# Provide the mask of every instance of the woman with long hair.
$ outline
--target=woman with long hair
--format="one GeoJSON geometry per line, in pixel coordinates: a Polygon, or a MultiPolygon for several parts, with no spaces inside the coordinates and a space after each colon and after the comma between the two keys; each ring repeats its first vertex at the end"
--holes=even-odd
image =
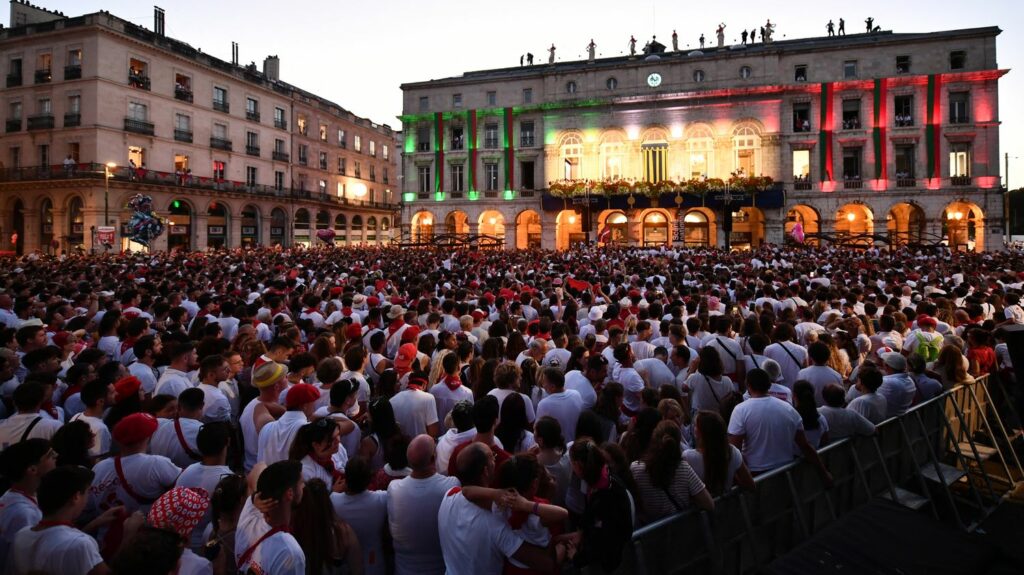
{"type": "MultiPolygon", "coordinates": [[[[802,420],[804,433],[809,444],[816,449],[826,444],[828,440],[827,434],[828,430],[827,419],[817,411],[814,388],[810,382],[803,380],[798,380],[793,387],[793,403],[802,420]]],[[[794,454],[798,456],[799,452],[794,445],[794,454]]]]}
{"type": "Polygon", "coordinates": [[[560,424],[557,419],[550,416],[543,416],[537,420],[534,430],[534,437],[537,447],[536,455],[538,460],[545,468],[552,481],[552,491],[550,495],[551,502],[556,505],[564,506],[570,477],[572,472],[565,440],[560,424]]]}
{"type": "Polygon", "coordinates": [[[691,502],[703,509],[712,510],[714,506],[712,498],[704,484],[687,462],[683,459],[680,445],[681,435],[678,427],[674,422],[666,421],[655,426],[648,448],[641,459],[631,464],[631,471],[639,490],[640,523],[648,523],[666,516],[684,511],[690,508],[691,502]]]}
{"type": "Polygon", "coordinates": [[[200,553],[212,563],[213,573],[217,575],[233,575],[238,572],[235,557],[235,535],[238,520],[248,494],[247,479],[243,475],[232,474],[221,477],[210,497],[210,508],[211,520],[202,538],[206,541],[200,553]]]}
{"type": "Polygon", "coordinates": [[[316,358],[317,364],[324,359],[335,356],[337,352],[335,335],[326,333],[316,338],[310,348],[310,353],[316,358]]]}
{"type": "Polygon", "coordinates": [[[713,347],[707,346],[698,351],[697,371],[688,376],[683,386],[688,393],[691,414],[697,411],[707,409],[721,410],[727,407],[726,403],[731,394],[737,391],[734,383],[724,372],[724,366],[718,350],[713,347]]]}
{"type": "Polygon", "coordinates": [[[479,401],[495,388],[494,374],[497,367],[500,363],[500,359],[488,359],[483,364],[480,371],[479,378],[473,388],[474,402],[479,401]]]}
{"type": "Polygon", "coordinates": [[[323,417],[300,427],[289,449],[289,459],[300,462],[302,466],[302,475],[304,480],[320,479],[333,487],[342,474],[338,471],[339,465],[342,470],[346,461],[341,461],[339,448],[341,435],[340,429],[334,419],[327,417],[323,417]]]}
{"type": "Polygon", "coordinates": [[[640,410],[636,417],[631,420],[628,430],[624,433],[619,442],[627,456],[627,461],[631,462],[639,460],[648,449],[654,430],[661,420],[661,415],[656,408],[645,407],[640,410]]]}
{"type": "Polygon", "coordinates": [[[509,333],[508,340],[505,346],[505,358],[510,361],[515,361],[521,353],[527,349],[526,342],[521,332],[517,331],[513,331],[509,333]]]}
{"type": "Polygon", "coordinates": [[[385,466],[385,453],[391,443],[393,437],[401,434],[392,406],[389,400],[379,397],[370,402],[368,412],[369,432],[361,441],[359,455],[365,458],[374,473],[385,466]]]}
{"type": "Polygon", "coordinates": [[[971,375],[978,377],[996,372],[998,368],[996,356],[990,332],[982,328],[971,328],[966,331],[967,349],[966,356],[969,361],[971,375]]]}
{"type": "Polygon", "coordinates": [[[505,450],[513,454],[528,451],[536,444],[529,425],[525,403],[521,394],[514,393],[507,396],[501,405],[499,421],[495,434],[505,450]]]}
{"type": "Polygon", "coordinates": [[[319,478],[306,481],[302,499],[292,514],[291,525],[291,532],[302,549],[306,559],[306,575],[322,575],[326,573],[338,573],[344,566],[350,574],[363,574],[362,555],[358,539],[353,529],[334,513],[327,484],[319,478]]]}
{"type": "Polygon", "coordinates": [[[735,482],[747,490],[754,490],[753,478],[745,464],[739,449],[729,443],[726,424],[719,413],[712,411],[701,411],[696,414],[694,429],[696,449],[688,449],[683,452],[683,457],[706,486],[713,498],[727,492],[735,482]]]}
{"type": "Polygon", "coordinates": [[[969,363],[957,346],[947,343],[940,351],[938,357],[929,367],[937,376],[946,391],[958,385],[974,383],[975,378],[967,372],[969,363]]]}
{"type": "Polygon", "coordinates": [[[624,390],[621,384],[617,382],[608,382],[602,387],[595,404],[590,410],[599,417],[602,430],[602,437],[593,439],[602,441],[618,442],[620,434],[622,415],[621,409],[624,399],[624,390]]]}
{"type": "Polygon", "coordinates": [[[541,369],[537,362],[532,358],[525,358],[521,365],[520,392],[530,398],[535,412],[536,407],[543,395],[543,389],[539,383],[541,369]]]}

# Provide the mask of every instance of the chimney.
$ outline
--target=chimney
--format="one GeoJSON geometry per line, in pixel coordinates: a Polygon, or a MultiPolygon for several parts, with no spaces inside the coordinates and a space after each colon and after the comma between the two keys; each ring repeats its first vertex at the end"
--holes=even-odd
{"type": "Polygon", "coordinates": [[[232,64],[236,66],[238,65],[238,58],[239,54],[238,47],[238,42],[232,42],[232,64]]]}
{"type": "Polygon", "coordinates": [[[154,32],[159,36],[165,36],[165,11],[161,8],[157,6],[154,6],[154,32]]]}
{"type": "Polygon", "coordinates": [[[268,80],[275,81],[280,81],[280,61],[278,55],[276,55],[266,57],[263,66],[263,74],[268,80]]]}

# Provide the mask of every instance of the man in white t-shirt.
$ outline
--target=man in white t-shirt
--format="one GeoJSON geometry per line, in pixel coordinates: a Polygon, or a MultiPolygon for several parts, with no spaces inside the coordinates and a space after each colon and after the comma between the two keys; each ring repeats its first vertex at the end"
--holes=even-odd
{"type": "MultiPolygon", "coordinates": [[[[451,455],[458,446],[470,441],[477,433],[473,418],[473,401],[461,401],[454,406],[450,414],[452,426],[438,440],[435,454],[436,460],[436,467],[439,473],[446,475],[449,467],[449,460],[451,455]]],[[[495,437],[495,443],[499,443],[495,437]]]]}
{"type": "Polygon", "coordinates": [[[204,407],[204,396],[202,391],[197,388],[190,388],[183,391],[178,398],[178,413],[176,417],[169,419],[162,418],[158,419],[159,426],[150,442],[150,452],[156,455],[161,455],[168,458],[179,467],[184,468],[199,460],[200,456],[196,444],[196,438],[202,425],[201,418],[204,407]]]}
{"type": "Polygon", "coordinates": [[[771,382],[769,375],[764,370],[756,369],[747,374],[746,383],[751,398],[736,405],[729,422],[728,429],[730,442],[743,452],[744,458],[752,473],[764,472],[788,464],[794,459],[794,442],[806,459],[816,466],[826,486],[831,486],[832,478],[818,456],[817,452],[808,442],[805,436],[800,415],[793,406],[767,395],[771,382]]]}
{"type": "Polygon", "coordinates": [[[1024,309],[1020,304],[1020,294],[1010,292],[1006,294],[1004,312],[1005,324],[1009,324],[1024,325],[1024,309]]]}
{"type": "Polygon", "coordinates": [[[146,396],[152,396],[155,392],[159,376],[158,371],[154,368],[155,358],[163,352],[161,337],[153,335],[146,335],[141,337],[134,343],[133,350],[136,360],[128,366],[128,372],[138,378],[146,396]]]}
{"type": "Polygon", "coordinates": [[[584,409],[589,409],[596,404],[598,387],[602,386],[607,376],[608,362],[601,354],[594,354],[587,358],[587,362],[584,373],[577,370],[568,371],[565,375],[565,388],[579,393],[583,402],[584,409]]]}
{"type": "Polygon", "coordinates": [[[308,423],[320,394],[319,390],[309,384],[302,383],[294,385],[287,390],[285,401],[286,405],[286,411],[278,420],[269,422],[258,433],[257,461],[269,464],[288,459],[288,453],[299,428],[308,423]]]}
{"type": "MultiPolygon", "coordinates": [[[[175,483],[175,487],[198,488],[204,490],[208,495],[213,495],[220,480],[226,475],[232,475],[232,471],[226,464],[227,452],[232,431],[229,424],[222,422],[207,423],[200,429],[197,439],[197,446],[202,459],[184,469],[175,483]]],[[[190,545],[193,550],[200,549],[204,542],[204,531],[212,516],[212,510],[208,508],[190,536],[190,545]]]]}
{"type": "Polygon", "coordinates": [[[170,362],[157,382],[154,395],[170,395],[177,398],[183,390],[194,386],[188,373],[195,368],[198,360],[194,345],[190,342],[168,344],[165,349],[169,350],[170,362]]]}
{"type": "Polygon", "coordinates": [[[231,422],[232,409],[228,398],[218,385],[230,377],[230,367],[224,356],[214,355],[203,358],[200,364],[199,371],[199,385],[196,387],[204,393],[204,405],[201,420],[205,423],[216,421],[231,422]]]}
{"type": "MultiPolygon", "coordinates": [[[[508,525],[503,515],[492,512],[492,498],[475,498],[471,500],[461,491],[467,487],[491,485],[494,472],[494,462],[490,450],[483,444],[473,443],[461,451],[456,462],[459,479],[464,488],[454,487],[448,490],[441,502],[437,518],[440,535],[440,545],[448,575],[472,575],[501,573],[506,558],[512,558],[540,572],[556,571],[564,547],[560,543],[556,548],[556,557],[552,557],[547,551],[525,542],[522,537],[508,525]]],[[[537,505],[519,497],[514,505],[525,507],[526,513],[537,512],[537,505]]]]}
{"type": "Polygon", "coordinates": [[[823,391],[824,405],[818,408],[818,413],[826,419],[828,426],[828,436],[830,443],[855,435],[872,435],[876,427],[862,415],[845,407],[845,393],[842,387],[837,385],[828,385],[823,391]]]}
{"type": "Polygon", "coordinates": [[[13,400],[17,413],[0,422],[0,450],[25,439],[35,438],[50,439],[62,425],[60,422],[49,418],[40,413],[48,387],[36,382],[29,381],[18,386],[13,392],[13,400]]]}
{"type": "Polygon", "coordinates": [[[10,483],[10,487],[0,498],[0,565],[8,565],[8,551],[16,535],[22,528],[35,526],[43,518],[36,502],[37,491],[42,477],[55,468],[57,455],[51,448],[48,439],[30,439],[12,445],[0,453],[0,472],[10,483]]]}
{"type": "Polygon", "coordinates": [[[775,343],[767,346],[764,351],[765,356],[778,362],[783,371],[783,384],[792,389],[793,385],[797,380],[799,372],[806,364],[807,353],[805,348],[791,341],[795,335],[792,327],[788,324],[782,323],[776,329],[777,339],[775,343]]]}
{"type": "Polygon", "coordinates": [[[536,411],[537,417],[551,416],[559,421],[564,437],[575,437],[576,423],[584,407],[582,398],[578,392],[565,389],[565,378],[562,372],[557,368],[544,368],[541,377],[541,383],[548,395],[539,402],[536,411]]]}
{"type": "Polygon", "coordinates": [[[800,370],[797,376],[798,381],[802,380],[810,383],[814,389],[816,405],[820,408],[824,403],[821,392],[829,385],[837,385],[843,388],[843,378],[838,372],[826,365],[829,360],[831,352],[828,346],[822,342],[813,342],[807,347],[808,354],[813,364],[800,370]]]}
{"type": "Polygon", "coordinates": [[[92,380],[81,389],[80,397],[85,407],[84,411],[71,417],[70,422],[81,420],[88,424],[94,435],[95,441],[89,451],[92,456],[97,458],[107,454],[111,447],[111,433],[103,419],[105,411],[114,405],[116,394],[113,384],[103,380],[92,380]]]}
{"type": "Polygon", "coordinates": [[[400,480],[392,481],[387,488],[388,523],[394,545],[396,575],[415,575],[444,572],[445,566],[439,540],[438,510],[445,493],[460,484],[456,478],[437,474],[434,440],[426,435],[419,435],[410,442],[407,451],[408,466],[413,470],[410,475],[400,480]]]}
{"type": "Polygon", "coordinates": [[[888,408],[886,397],[876,393],[883,383],[883,374],[876,369],[861,369],[858,374],[856,385],[849,390],[846,397],[848,403],[847,409],[863,416],[871,423],[876,425],[887,419],[888,408]]]}
{"type": "Polygon", "coordinates": [[[716,333],[706,335],[702,341],[702,348],[709,347],[716,349],[722,362],[724,375],[735,381],[743,381],[745,368],[744,359],[744,354],[739,343],[731,337],[732,329],[732,317],[723,315],[716,318],[716,333]]]}
{"type": "Polygon", "coordinates": [[[912,404],[917,390],[916,385],[907,370],[907,361],[905,357],[896,351],[882,354],[883,369],[885,374],[883,378],[882,386],[878,389],[877,393],[885,398],[887,406],[886,418],[901,415],[907,411],[912,404]]]}
{"type": "Polygon", "coordinates": [[[439,434],[439,426],[437,410],[437,403],[433,395],[424,390],[429,386],[429,381],[424,373],[414,372],[409,375],[407,388],[392,397],[390,401],[395,415],[395,419],[404,434],[409,435],[419,435],[424,433],[436,438],[439,434]]]}
{"type": "Polygon", "coordinates": [[[642,378],[633,366],[634,358],[632,350],[628,343],[621,343],[614,349],[614,357],[618,365],[613,374],[613,380],[621,384],[624,390],[623,405],[623,411],[628,415],[632,415],[638,412],[642,407],[641,395],[645,385],[642,378]]]}
{"type": "Polygon", "coordinates": [[[634,364],[634,368],[641,376],[644,379],[646,387],[656,390],[660,389],[662,385],[673,385],[675,381],[675,376],[672,372],[667,363],[668,359],[668,352],[666,348],[660,346],[655,348],[653,356],[645,359],[639,359],[634,364]]]}
{"type": "Polygon", "coordinates": [[[304,490],[301,462],[284,460],[270,464],[257,478],[256,493],[247,499],[238,520],[235,537],[234,559],[240,573],[262,573],[278,575],[305,575],[305,554],[294,537],[288,532],[294,508],[302,501],[304,490]],[[277,501],[266,514],[261,513],[254,503],[255,498],[277,501]]]}
{"type": "MultiPolygon", "coordinates": [[[[488,395],[493,396],[497,399],[499,410],[505,398],[515,393],[519,393],[521,379],[521,370],[518,365],[507,362],[503,362],[496,367],[494,375],[495,388],[489,391],[488,395]]],[[[531,425],[536,419],[534,405],[532,399],[524,394],[520,393],[524,400],[527,414],[527,420],[531,425]]]]}

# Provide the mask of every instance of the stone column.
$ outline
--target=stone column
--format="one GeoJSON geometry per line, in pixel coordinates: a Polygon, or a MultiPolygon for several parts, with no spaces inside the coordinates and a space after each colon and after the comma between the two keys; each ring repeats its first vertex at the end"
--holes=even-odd
{"type": "Polygon", "coordinates": [[[468,229],[468,233],[470,236],[474,236],[480,233],[479,230],[479,223],[473,219],[468,219],[467,224],[468,229]]]}
{"type": "Polygon", "coordinates": [[[41,248],[41,218],[38,210],[24,211],[24,237],[19,237],[18,241],[23,244],[23,253],[27,254],[41,248]]]}
{"type": "Polygon", "coordinates": [[[270,230],[272,223],[271,215],[262,215],[262,212],[259,219],[259,224],[257,240],[261,246],[269,246],[271,241],[270,236],[270,230]]]}
{"type": "MultiPolygon", "coordinates": [[[[69,223],[67,220],[67,210],[55,206],[52,211],[53,232],[52,237],[58,241],[58,248],[52,252],[55,255],[62,253],[66,253],[68,249],[68,238],[70,234],[69,223]]],[[[42,246],[44,251],[48,251],[49,246],[42,246]]]]}
{"type": "Polygon", "coordinates": [[[192,245],[192,249],[198,251],[205,251],[208,246],[208,216],[205,214],[194,214],[191,220],[192,245]]]}
{"type": "Polygon", "coordinates": [[[785,239],[784,224],[785,223],[783,209],[763,210],[765,217],[765,242],[778,245],[782,245],[785,239]]]}
{"type": "Polygon", "coordinates": [[[511,250],[515,250],[517,247],[517,233],[518,227],[516,222],[512,219],[511,223],[506,222],[504,229],[505,233],[504,237],[505,241],[504,249],[511,250]]]}
{"type": "Polygon", "coordinates": [[[233,248],[241,246],[241,236],[242,220],[241,213],[236,214],[229,214],[229,229],[227,230],[226,247],[233,248]]]}
{"type": "Polygon", "coordinates": [[[544,249],[554,250],[557,246],[557,228],[556,215],[546,211],[541,211],[541,247],[544,249]]]}

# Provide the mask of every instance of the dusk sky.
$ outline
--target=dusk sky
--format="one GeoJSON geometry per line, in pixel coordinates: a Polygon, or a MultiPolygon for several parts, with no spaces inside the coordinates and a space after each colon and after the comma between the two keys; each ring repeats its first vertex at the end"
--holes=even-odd
{"type": "MultiPolygon", "coordinates": [[[[697,4],[662,0],[613,1],[609,0],[521,0],[504,5],[466,0],[364,2],[313,0],[282,2],[267,0],[236,1],[160,0],[166,14],[167,34],[223,59],[230,60],[232,40],[240,43],[240,62],[260,64],[269,53],[281,57],[281,79],[332,100],[359,115],[400,129],[401,83],[458,75],[465,71],[518,65],[520,55],[531,51],[539,61],[546,61],[548,45],[557,44],[559,60],[583,58],[590,38],[595,40],[599,57],[623,54],[632,33],[640,46],[654,33],[667,45],[673,29],[678,31],[681,46],[694,46],[702,32],[711,43],[718,22],[727,24],[727,41],[738,40],[742,29],[762,25],[768,17],[776,24],[776,40],[825,35],[826,22],[844,17],[848,32],[861,32],[869,15],[886,31],[919,32],[999,25],[1003,31],[998,40],[998,65],[1012,71],[1000,81],[1001,153],[1010,153],[1010,188],[1024,187],[1024,107],[1017,104],[1024,89],[1024,71],[1018,69],[1024,61],[1024,11],[1019,3],[1003,0],[970,3],[948,0],[896,2],[879,0],[798,2],[736,0],[696,9],[697,4]]],[[[104,10],[152,29],[152,3],[124,0],[32,0],[37,4],[72,16],[104,10]]]]}

